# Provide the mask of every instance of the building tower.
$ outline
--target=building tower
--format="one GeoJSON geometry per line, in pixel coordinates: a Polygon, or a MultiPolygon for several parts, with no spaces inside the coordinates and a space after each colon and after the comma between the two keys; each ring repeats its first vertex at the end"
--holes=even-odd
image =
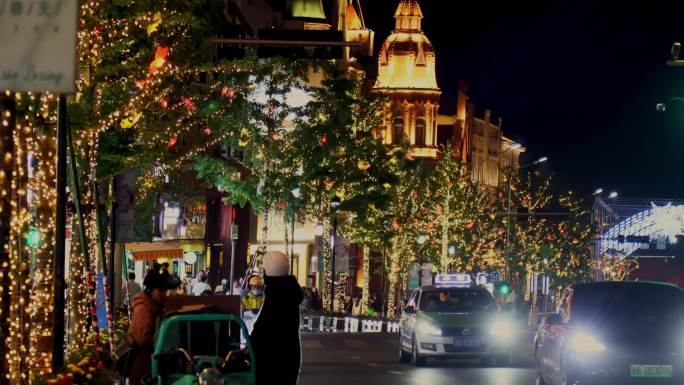
{"type": "Polygon", "coordinates": [[[421,24],[423,16],[418,0],[401,0],[394,17],[396,21],[395,29],[385,41],[380,52],[378,62],[378,77],[373,91],[387,94],[390,100],[385,107],[384,123],[379,133],[386,145],[398,145],[406,141],[410,143],[413,156],[424,158],[434,159],[438,157],[437,138],[437,120],[441,91],[436,82],[436,56],[433,46],[422,30],[421,24]]]}

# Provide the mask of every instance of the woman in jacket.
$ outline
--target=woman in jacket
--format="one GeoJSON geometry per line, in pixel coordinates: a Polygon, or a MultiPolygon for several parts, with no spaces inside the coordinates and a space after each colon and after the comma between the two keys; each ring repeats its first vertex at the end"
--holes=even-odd
{"type": "Polygon", "coordinates": [[[128,336],[130,345],[134,344],[139,348],[139,352],[135,360],[132,365],[129,380],[129,385],[138,385],[142,384],[143,379],[151,374],[151,357],[153,352],[155,328],[157,318],[163,313],[163,303],[168,286],[168,282],[156,271],[149,271],[143,282],[144,291],[136,296],[133,300],[133,311],[128,336]]]}

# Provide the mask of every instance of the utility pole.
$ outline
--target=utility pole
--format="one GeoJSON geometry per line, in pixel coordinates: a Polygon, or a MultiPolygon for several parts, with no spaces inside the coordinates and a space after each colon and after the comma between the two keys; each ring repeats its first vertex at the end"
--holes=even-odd
{"type": "Polygon", "coordinates": [[[57,148],[56,187],[56,216],[55,223],[54,268],[54,285],[52,347],[52,365],[55,372],[64,366],[65,309],[65,254],[66,222],[66,206],[67,168],[66,164],[67,152],[67,132],[69,128],[67,122],[67,103],[65,95],[60,95],[58,101],[57,148]]]}

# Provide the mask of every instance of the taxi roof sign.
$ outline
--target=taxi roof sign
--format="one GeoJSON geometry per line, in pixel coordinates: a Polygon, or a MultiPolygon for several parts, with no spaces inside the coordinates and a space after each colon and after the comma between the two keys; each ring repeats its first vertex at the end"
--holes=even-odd
{"type": "Polygon", "coordinates": [[[469,274],[461,273],[451,273],[449,274],[436,274],[435,279],[434,285],[438,287],[472,287],[472,278],[469,274]]]}

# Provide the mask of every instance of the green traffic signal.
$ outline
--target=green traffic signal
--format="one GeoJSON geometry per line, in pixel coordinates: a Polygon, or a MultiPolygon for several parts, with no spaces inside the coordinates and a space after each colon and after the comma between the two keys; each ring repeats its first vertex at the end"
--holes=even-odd
{"type": "Polygon", "coordinates": [[[499,293],[502,295],[506,295],[510,293],[510,288],[508,284],[509,283],[502,283],[499,288],[499,293]]]}
{"type": "Polygon", "coordinates": [[[42,241],[42,236],[40,232],[37,228],[33,227],[32,226],[29,230],[27,237],[27,242],[28,246],[34,249],[38,248],[41,245],[42,241]]]}

